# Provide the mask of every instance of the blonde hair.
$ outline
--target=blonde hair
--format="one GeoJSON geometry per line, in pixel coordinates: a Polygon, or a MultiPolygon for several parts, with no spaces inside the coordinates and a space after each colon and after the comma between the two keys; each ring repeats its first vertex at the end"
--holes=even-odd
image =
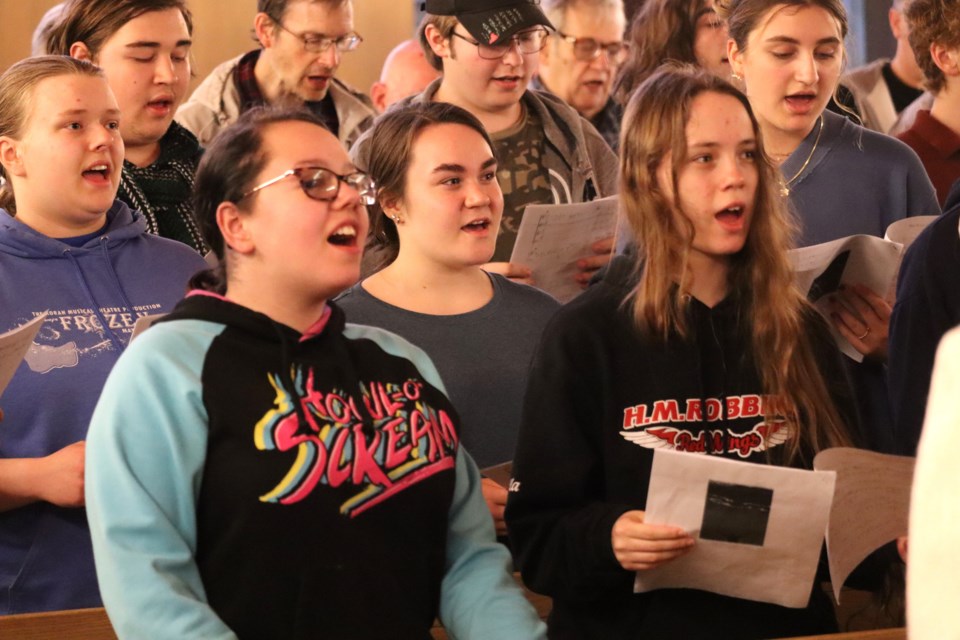
{"type": "Polygon", "coordinates": [[[737,99],[749,116],[758,145],[758,181],[749,234],[743,249],[731,259],[730,293],[741,301],[741,313],[750,328],[755,364],[766,394],[765,419],[785,419],[791,428],[787,456],[792,461],[801,451],[814,453],[827,447],[849,445],[850,438],[819,370],[806,318],[815,313],[795,285],[792,266],[787,255],[796,227],[780,194],[776,169],[762,151],[761,132],[745,96],[725,80],[692,66],[664,65],[641,84],[628,103],[624,117],[620,145],[620,200],[638,245],[639,282],[632,294],[632,313],[640,332],[662,341],[688,336],[687,315],[688,297],[683,294],[690,280],[688,261],[694,234],[692,224],[680,211],[674,199],[662,189],[657,177],[663,160],[671,158],[672,193],[677,193],[677,168],[687,156],[686,127],[694,98],[709,91],[737,99]]]}
{"type": "MultiPolygon", "coordinates": [[[[0,76],[0,137],[19,139],[27,122],[34,88],[45,79],[66,75],[74,75],[104,77],[100,68],[88,62],[64,56],[41,56],[25,59],[15,64],[0,76]]],[[[0,191],[0,206],[13,215],[16,211],[16,206],[13,188],[5,168],[0,164],[0,176],[4,179],[0,191]]]]}

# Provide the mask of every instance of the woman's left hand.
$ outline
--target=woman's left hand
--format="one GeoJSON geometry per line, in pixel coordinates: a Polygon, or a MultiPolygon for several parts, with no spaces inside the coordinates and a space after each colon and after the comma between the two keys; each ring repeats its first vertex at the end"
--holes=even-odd
{"type": "Polygon", "coordinates": [[[594,242],[591,246],[592,255],[577,260],[576,263],[577,272],[575,278],[582,288],[586,288],[594,274],[601,268],[607,265],[611,259],[614,242],[613,236],[594,242]]]}
{"type": "Polygon", "coordinates": [[[888,336],[890,320],[892,309],[889,303],[869,288],[860,284],[841,285],[840,290],[830,298],[831,317],[840,334],[856,349],[868,359],[878,362],[885,362],[887,358],[888,336]]]}

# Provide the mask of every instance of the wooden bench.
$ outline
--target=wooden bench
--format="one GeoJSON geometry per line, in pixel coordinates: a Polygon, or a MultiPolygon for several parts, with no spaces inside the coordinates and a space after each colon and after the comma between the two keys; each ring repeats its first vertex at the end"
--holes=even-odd
{"type": "Polygon", "coordinates": [[[22,640],[117,640],[104,608],[84,609],[0,616],[0,638],[22,640]]]}

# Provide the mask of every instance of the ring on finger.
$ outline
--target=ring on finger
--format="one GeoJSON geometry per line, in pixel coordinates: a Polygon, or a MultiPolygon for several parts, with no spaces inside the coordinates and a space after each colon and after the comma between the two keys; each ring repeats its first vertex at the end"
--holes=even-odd
{"type": "Polygon", "coordinates": [[[865,338],[869,335],[870,331],[870,327],[868,325],[865,329],[864,333],[861,335],[857,336],[857,339],[862,341],[865,338]]]}

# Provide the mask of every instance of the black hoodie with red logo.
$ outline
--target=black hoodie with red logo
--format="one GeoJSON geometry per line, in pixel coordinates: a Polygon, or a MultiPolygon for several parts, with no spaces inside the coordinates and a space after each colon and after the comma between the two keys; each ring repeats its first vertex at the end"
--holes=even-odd
{"type": "MultiPolygon", "coordinates": [[[[560,311],[545,331],[531,370],[507,510],[507,521],[514,553],[526,584],[535,591],[553,596],[555,606],[548,624],[551,638],[772,638],[831,632],[837,625],[828,599],[816,584],[807,609],[793,609],[690,589],[665,589],[634,595],[634,573],[621,568],[614,555],[611,539],[612,526],[625,511],[645,509],[654,448],[664,448],[762,463],[783,463],[787,436],[781,422],[766,423],[763,416],[763,388],[752,355],[750,329],[733,294],[712,309],[691,298],[688,311],[689,338],[664,341],[644,338],[635,327],[630,304],[622,304],[633,287],[632,267],[623,263],[612,265],[606,279],[560,311]]],[[[851,427],[857,425],[856,411],[838,352],[823,321],[811,311],[807,319],[824,376],[842,416],[851,427]]]]}

